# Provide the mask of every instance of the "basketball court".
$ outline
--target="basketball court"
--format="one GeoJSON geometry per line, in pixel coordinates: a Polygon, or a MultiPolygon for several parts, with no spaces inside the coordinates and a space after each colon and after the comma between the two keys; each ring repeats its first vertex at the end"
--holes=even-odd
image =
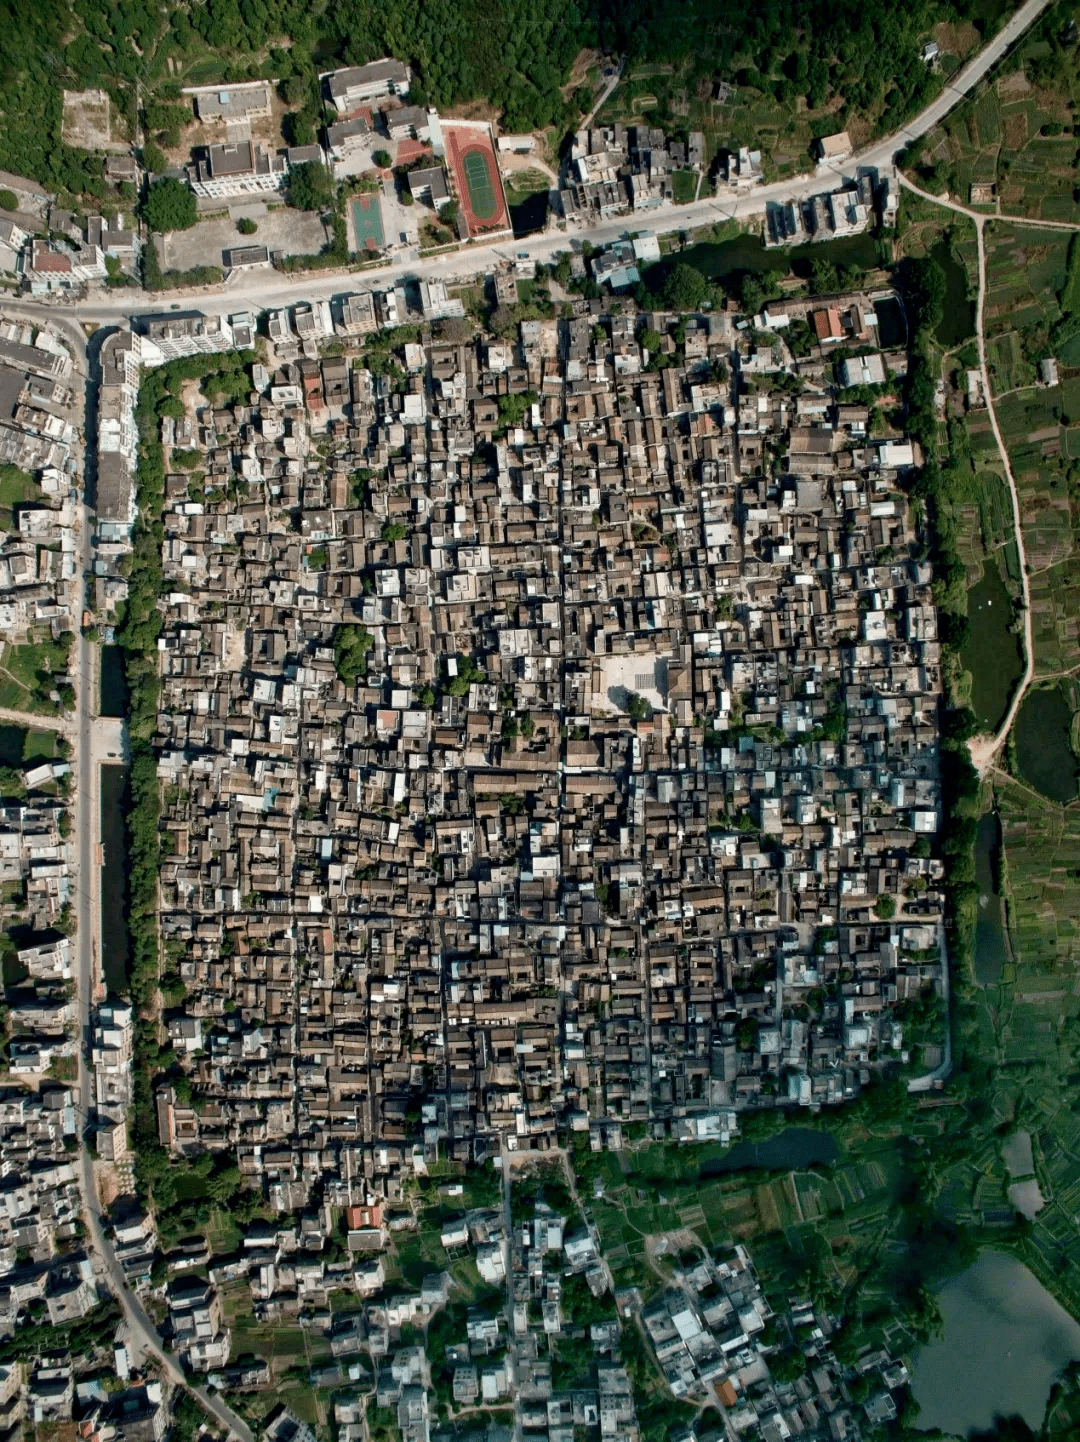
{"type": "Polygon", "coordinates": [[[355,250],[360,251],[374,251],[384,249],[385,239],[379,198],[374,194],[365,194],[354,197],[352,204],[352,212],[355,237],[355,250]]]}

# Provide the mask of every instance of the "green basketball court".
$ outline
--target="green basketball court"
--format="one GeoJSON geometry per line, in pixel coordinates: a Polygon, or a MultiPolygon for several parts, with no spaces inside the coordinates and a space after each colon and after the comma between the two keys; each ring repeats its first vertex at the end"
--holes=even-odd
{"type": "Polygon", "coordinates": [[[378,250],[384,247],[384,233],[380,207],[378,198],[371,193],[354,198],[352,208],[357,250],[378,250]]]}

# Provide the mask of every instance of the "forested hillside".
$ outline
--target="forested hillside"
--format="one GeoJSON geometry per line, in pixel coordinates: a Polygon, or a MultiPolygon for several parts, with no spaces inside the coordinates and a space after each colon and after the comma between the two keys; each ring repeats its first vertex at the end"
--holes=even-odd
{"type": "Polygon", "coordinates": [[[685,69],[691,83],[725,78],[769,92],[793,105],[801,95],[814,110],[830,102],[869,117],[876,128],[891,128],[923,101],[936,81],[921,59],[919,42],[939,20],[968,19],[987,35],[1007,8],[1006,0],[917,0],[899,7],[888,0],[771,0],[663,0],[397,0],[208,0],[174,5],[151,0],[5,0],[0,9],[4,46],[0,64],[0,166],[71,192],[100,193],[100,162],[61,144],[62,88],[104,87],[130,128],[139,105],[150,132],[175,126],[180,84],[272,76],[285,82],[290,103],[307,107],[313,120],[318,106],[317,73],[339,63],[358,63],[389,53],[408,60],[418,73],[418,95],[444,108],[479,98],[491,101],[510,130],[572,125],[579,111],[564,90],[576,52],[593,45],[685,69]]]}

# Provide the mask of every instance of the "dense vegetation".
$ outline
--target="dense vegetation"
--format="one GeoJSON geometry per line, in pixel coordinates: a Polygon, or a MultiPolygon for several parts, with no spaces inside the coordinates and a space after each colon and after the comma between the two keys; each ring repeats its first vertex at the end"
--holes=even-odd
{"type": "Polygon", "coordinates": [[[277,78],[293,113],[292,140],[298,144],[311,135],[320,110],[318,73],[336,63],[356,64],[390,52],[408,60],[416,71],[415,99],[445,108],[482,97],[494,104],[508,130],[572,126],[592,92],[565,93],[571,62],[582,47],[596,45],[640,59],[686,67],[692,85],[724,76],[795,105],[801,97],[815,110],[837,97],[843,104],[827,120],[841,125],[850,113],[871,114],[882,128],[892,128],[929,98],[941,80],[922,62],[919,43],[936,21],[960,15],[988,33],[1006,7],[1003,0],[917,0],[910,5],[802,0],[798,7],[739,0],[723,8],[711,0],[628,0],[390,0],[378,6],[355,0],[331,6],[323,0],[212,0],[168,6],[156,0],[73,0],[4,0],[5,63],[0,73],[0,166],[67,192],[103,196],[102,160],[61,144],[62,88],[106,88],[122,128],[133,131],[138,103],[151,157],[160,162],[160,144],[175,145],[188,114],[178,81],[239,80],[261,76],[277,78]]]}

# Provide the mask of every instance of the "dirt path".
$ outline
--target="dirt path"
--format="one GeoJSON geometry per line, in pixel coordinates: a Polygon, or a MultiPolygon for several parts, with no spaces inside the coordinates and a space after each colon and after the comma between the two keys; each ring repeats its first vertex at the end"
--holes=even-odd
{"type": "MultiPolygon", "coordinates": [[[[984,215],[947,198],[932,196],[899,172],[900,184],[927,201],[965,216],[975,224],[978,258],[978,289],[976,313],[976,337],[987,412],[1003,466],[1010,495],[1015,539],[1018,551],[1023,607],[1025,666],[1021,679],[1015,690],[1007,713],[996,733],[974,737],[969,743],[969,756],[980,777],[985,776],[1010,731],[1021,703],[1034,677],[1034,649],[1029,574],[1024,542],[1019,495],[1008,454],[999,425],[987,368],[984,318],[986,291],[986,255],[984,230],[987,221],[998,217],[984,215]]],[[[1076,229],[1080,227],[1061,223],[1062,228],[1076,229]]]]}

